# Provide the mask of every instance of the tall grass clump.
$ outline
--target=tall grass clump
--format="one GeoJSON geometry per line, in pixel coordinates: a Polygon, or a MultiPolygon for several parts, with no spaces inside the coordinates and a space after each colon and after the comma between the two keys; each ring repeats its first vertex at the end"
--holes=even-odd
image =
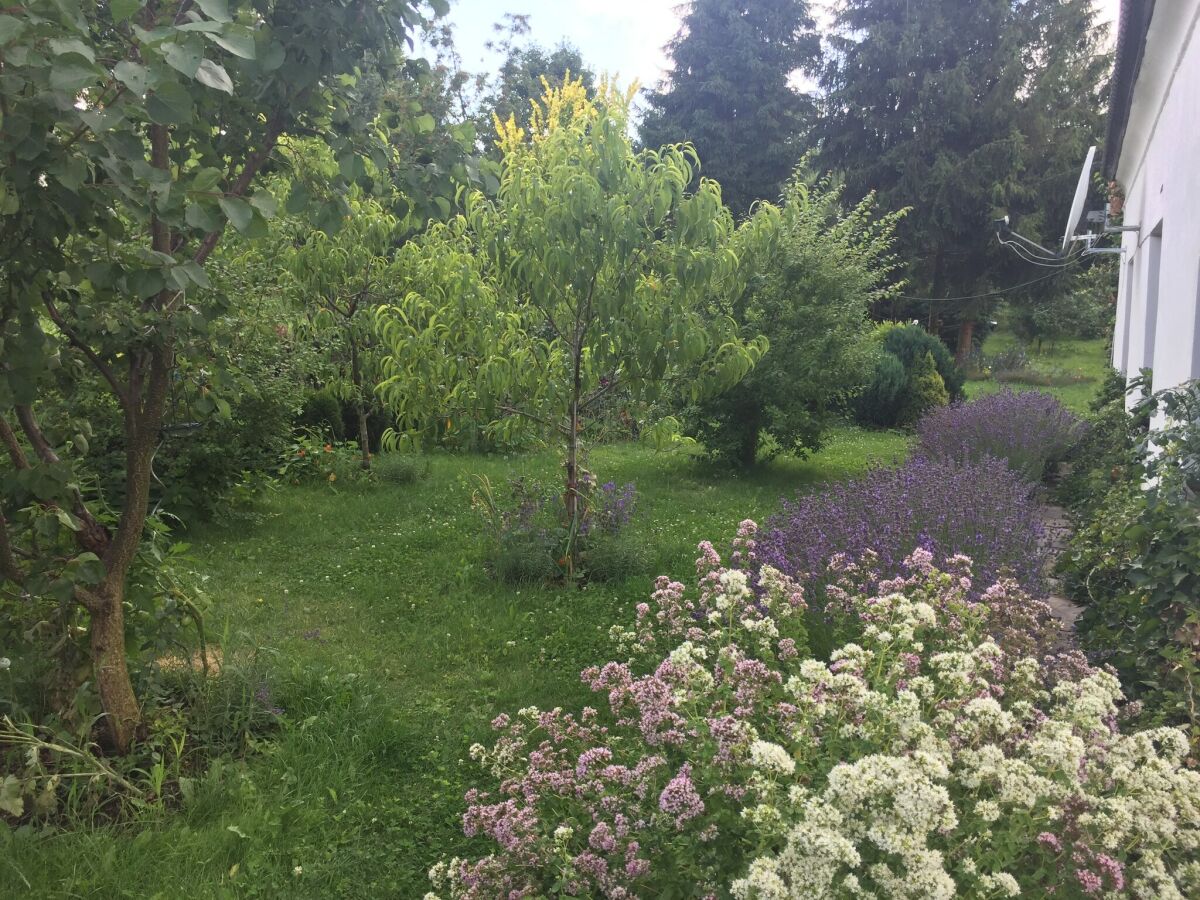
{"type": "Polygon", "coordinates": [[[821,597],[820,587],[832,580],[829,563],[838,554],[855,561],[869,554],[885,579],[903,574],[903,560],[917,546],[932,552],[937,565],[943,566],[958,553],[974,559],[974,599],[1005,572],[1034,594],[1041,585],[1043,560],[1033,487],[999,460],[986,457],[974,462],[917,456],[901,467],[876,469],[859,478],[826,487],[822,492],[784,501],[781,512],[768,521],[758,545],[759,562],[800,580],[811,598],[821,597]]]}
{"type": "Polygon", "coordinates": [[[1048,466],[1064,458],[1085,431],[1085,424],[1052,395],[1037,391],[1012,392],[1004,390],[967,403],[932,409],[919,421],[917,428],[920,446],[926,455],[939,459],[976,462],[987,456],[1002,460],[1016,472],[1030,481],[1040,481],[1048,466]]]}

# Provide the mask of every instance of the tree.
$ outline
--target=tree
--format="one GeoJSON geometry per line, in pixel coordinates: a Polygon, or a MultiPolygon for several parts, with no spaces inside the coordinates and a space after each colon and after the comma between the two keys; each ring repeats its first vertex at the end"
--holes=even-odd
{"type": "Polygon", "coordinates": [[[886,283],[897,264],[891,251],[895,226],[903,214],[877,215],[871,195],[845,210],[840,186],[826,179],[806,180],[799,172],[785,190],[782,207],[763,203],[738,230],[733,245],[742,267],[750,272],[745,291],[715,298],[717,310],[735,320],[744,336],[766,335],[771,349],[737,386],[692,408],[690,429],[716,457],[747,467],[760,460],[760,437],[769,436],[773,451],[803,454],[818,449],[833,414],[861,384],[870,358],[868,313],[871,305],[899,289],[886,283]]]}
{"type": "Polygon", "coordinates": [[[802,152],[798,146],[812,102],[789,84],[795,72],[816,65],[820,46],[806,0],[754,0],[741,4],[726,0],[691,0],[680,31],[669,46],[673,64],[665,83],[649,94],[649,105],[640,130],[642,142],[650,147],[679,142],[692,143],[703,161],[703,175],[720,183],[726,204],[741,218],[756,200],[775,201],[802,152]]]}
{"type": "MultiPolygon", "coordinates": [[[[164,426],[164,411],[180,359],[203,356],[206,325],[223,307],[203,268],[229,224],[250,237],[264,232],[277,201],[256,182],[286,147],[285,136],[296,131],[326,135],[343,165],[342,186],[358,171],[356,138],[370,132],[356,114],[347,77],[368,55],[394,47],[417,12],[408,0],[352,0],[334,5],[291,0],[147,2],[128,0],[83,5],[76,0],[31,0],[0,15],[0,158],[5,166],[0,177],[0,277],[0,438],[8,457],[0,507],[0,598],[6,604],[73,604],[86,623],[95,678],[111,746],[125,752],[135,736],[142,712],[127,669],[124,606],[127,581],[146,529],[153,456],[164,426]],[[125,485],[119,510],[108,513],[101,498],[85,490],[80,477],[87,409],[75,410],[78,433],[41,422],[38,409],[59,365],[85,366],[122,409],[125,485]]],[[[294,215],[311,209],[307,196],[289,200],[294,215]]],[[[334,222],[345,204],[334,197],[328,204],[334,222]]]]}
{"type": "MultiPolygon", "coordinates": [[[[913,207],[898,233],[900,256],[907,260],[908,293],[925,297],[972,297],[1028,279],[1029,268],[996,242],[991,222],[1005,213],[1054,227],[1064,218],[1070,183],[1085,146],[1097,134],[1103,98],[1100,88],[1104,62],[1089,0],[987,0],[968,4],[955,0],[848,0],[839,8],[821,80],[825,94],[815,135],[819,140],[821,167],[846,173],[847,188],[855,197],[875,189],[884,208],[913,207]]],[[[995,303],[990,296],[976,299],[891,308],[895,318],[921,317],[935,332],[946,323],[957,327],[960,358],[970,351],[974,322],[995,303]]]]}
{"type": "Polygon", "coordinates": [[[580,79],[587,90],[594,90],[595,76],[585,64],[577,48],[567,44],[561,44],[551,50],[536,44],[524,47],[510,46],[506,57],[500,68],[497,83],[482,100],[480,131],[489,150],[494,153],[499,150],[492,116],[504,123],[513,117],[520,128],[528,130],[534,102],[543,96],[546,84],[558,88],[571,76],[580,79]]]}
{"type": "Polygon", "coordinates": [[[393,270],[392,261],[400,223],[372,199],[357,198],[350,201],[351,215],[345,226],[332,236],[315,229],[289,255],[287,265],[292,277],[292,300],[302,313],[305,324],[317,334],[333,334],[332,360],[339,377],[333,387],[349,401],[355,413],[362,469],[372,468],[367,414],[375,402],[374,389],[377,368],[374,312],[389,296],[393,270]]]}
{"type": "Polygon", "coordinates": [[[603,83],[591,99],[578,78],[548,90],[534,112],[528,135],[510,118],[498,140],[503,153],[500,190],[494,201],[475,191],[466,200],[464,213],[403,251],[397,265],[409,288],[401,300],[381,312],[380,327],[386,350],[381,396],[395,414],[399,431],[453,427],[453,422],[481,415],[497,434],[510,435],[523,428],[562,441],[565,451],[564,504],[572,524],[580,515],[579,448],[589,413],[617,387],[641,396],[652,392],[679,366],[695,366],[694,397],[727,388],[746,375],[765,348],[764,340],[740,338],[732,321],[708,318],[701,307],[713,284],[731,278],[736,267],[727,245],[733,223],[715,184],[704,179],[695,194],[687,191],[696,170],[695,158],[678,146],[635,153],[626,132],[629,98],[603,83]]]}

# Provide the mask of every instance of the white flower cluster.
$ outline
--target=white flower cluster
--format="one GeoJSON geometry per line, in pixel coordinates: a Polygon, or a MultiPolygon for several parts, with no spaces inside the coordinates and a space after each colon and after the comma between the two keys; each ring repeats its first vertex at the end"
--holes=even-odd
{"type": "Polygon", "coordinates": [[[780,808],[786,845],[776,854],[757,858],[730,888],[738,900],[866,895],[893,898],[1012,897],[1038,891],[1043,882],[1020,882],[1042,866],[1056,867],[1064,893],[1127,892],[1139,897],[1200,896],[1200,774],[1183,766],[1189,747],[1182,732],[1168,727],[1121,736],[1114,725],[1121,692],[1115,676],[1101,671],[1045,689],[1046,679],[1037,660],[1010,660],[996,644],[969,628],[957,633],[943,626],[932,606],[897,595],[869,599],[861,641],[834,651],[828,664],[806,659],[785,684],[799,712],[785,746],[759,741],[750,747],[753,766],[778,778],[785,773],[767,760],[788,760],[795,781],[780,808]],[[1045,829],[1045,842],[1036,845],[1028,834],[1030,821],[1045,829]]]}

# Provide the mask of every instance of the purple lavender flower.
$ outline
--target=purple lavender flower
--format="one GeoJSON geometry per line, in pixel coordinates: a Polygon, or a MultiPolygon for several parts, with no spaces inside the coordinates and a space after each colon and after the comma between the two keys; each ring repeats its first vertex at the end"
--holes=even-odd
{"type": "Polygon", "coordinates": [[[974,463],[917,456],[901,467],[875,469],[856,479],[826,486],[820,494],[803,495],[783,503],[782,510],[758,536],[755,550],[758,566],[771,566],[799,581],[808,597],[822,598],[822,587],[832,580],[830,562],[841,553],[839,565],[852,566],[870,554],[870,565],[885,579],[905,574],[904,561],[916,546],[930,552],[930,562],[942,569],[955,554],[964,554],[974,560],[971,599],[977,599],[1007,569],[1021,586],[1035,594],[1040,587],[1044,560],[1033,487],[996,459],[983,459],[974,463]]]}
{"type": "Polygon", "coordinates": [[[967,403],[938,408],[927,413],[916,426],[923,454],[939,459],[976,462],[988,456],[1004,460],[1012,469],[1031,481],[1040,481],[1048,464],[1063,458],[1082,435],[1085,425],[1053,396],[1039,391],[1012,392],[1005,390],[967,403]]]}

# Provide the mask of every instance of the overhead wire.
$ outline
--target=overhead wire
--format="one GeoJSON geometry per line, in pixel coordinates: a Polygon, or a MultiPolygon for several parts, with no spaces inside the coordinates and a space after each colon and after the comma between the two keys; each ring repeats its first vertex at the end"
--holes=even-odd
{"type": "Polygon", "coordinates": [[[1005,288],[978,294],[955,297],[935,298],[904,295],[897,295],[895,299],[924,302],[952,302],[981,299],[1004,295],[1012,292],[1056,277],[1067,269],[1077,265],[1081,262],[1081,257],[1077,256],[1073,260],[1058,267],[1053,272],[1025,282],[1005,288]]]}

